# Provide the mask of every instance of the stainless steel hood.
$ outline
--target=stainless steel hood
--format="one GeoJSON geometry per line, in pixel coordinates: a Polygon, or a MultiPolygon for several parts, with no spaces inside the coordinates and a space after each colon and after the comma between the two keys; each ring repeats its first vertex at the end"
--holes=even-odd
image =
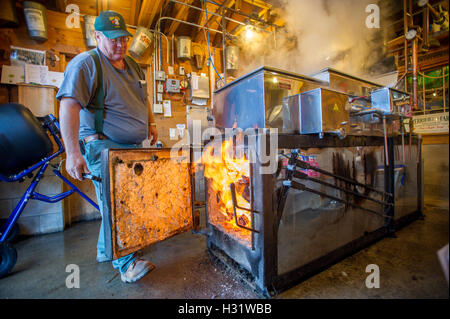
{"type": "Polygon", "coordinates": [[[216,125],[219,129],[232,128],[239,128],[243,129],[252,128],[278,128],[281,132],[283,125],[283,111],[282,102],[283,98],[320,87],[327,87],[328,83],[310,77],[266,66],[263,66],[226,85],[215,92],[213,108],[212,113],[215,119],[216,125]]]}

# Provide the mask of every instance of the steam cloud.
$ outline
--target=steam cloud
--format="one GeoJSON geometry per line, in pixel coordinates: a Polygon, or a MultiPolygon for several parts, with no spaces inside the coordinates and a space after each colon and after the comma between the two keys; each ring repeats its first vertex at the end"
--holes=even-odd
{"type": "MultiPolygon", "coordinates": [[[[266,65],[307,75],[329,67],[357,76],[366,76],[374,72],[373,65],[383,59],[386,53],[385,43],[392,37],[390,23],[384,12],[391,11],[393,6],[401,6],[400,2],[368,0],[279,0],[282,8],[281,15],[286,23],[285,29],[278,33],[276,37],[258,35],[250,41],[241,38],[240,46],[242,51],[239,75],[245,74],[262,65],[266,65]],[[380,28],[366,28],[366,20],[370,13],[365,12],[368,4],[377,4],[380,8],[380,28]]],[[[387,66],[378,65],[376,73],[392,71],[392,65],[388,66],[389,70],[381,70],[387,66]]]]}

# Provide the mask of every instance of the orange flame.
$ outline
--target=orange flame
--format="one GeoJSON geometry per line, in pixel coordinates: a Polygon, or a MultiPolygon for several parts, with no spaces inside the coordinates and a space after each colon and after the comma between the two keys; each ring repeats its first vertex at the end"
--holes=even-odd
{"type": "MultiPolygon", "coordinates": [[[[203,153],[201,159],[204,166],[204,175],[208,180],[210,188],[207,190],[212,190],[214,194],[208,194],[209,199],[208,206],[210,209],[208,211],[210,223],[220,228],[229,234],[233,234],[238,239],[250,246],[251,235],[250,231],[237,226],[234,218],[233,209],[233,205],[230,188],[231,183],[236,184],[236,197],[237,205],[241,207],[250,209],[249,186],[249,175],[250,167],[249,162],[245,155],[240,158],[236,158],[232,140],[225,140],[220,147],[208,146],[203,153]]],[[[239,224],[248,228],[251,228],[251,219],[250,212],[236,208],[236,215],[239,224]]]]}

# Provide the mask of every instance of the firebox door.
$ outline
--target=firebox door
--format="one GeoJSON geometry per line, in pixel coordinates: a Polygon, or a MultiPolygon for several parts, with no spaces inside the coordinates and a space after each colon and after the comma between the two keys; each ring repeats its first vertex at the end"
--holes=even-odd
{"type": "Polygon", "coordinates": [[[191,165],[189,161],[189,153],[180,151],[177,156],[171,156],[170,149],[110,149],[102,152],[102,174],[103,180],[102,191],[104,218],[103,224],[105,237],[106,255],[111,258],[116,259],[134,252],[154,243],[158,242],[193,228],[193,204],[191,165]]]}

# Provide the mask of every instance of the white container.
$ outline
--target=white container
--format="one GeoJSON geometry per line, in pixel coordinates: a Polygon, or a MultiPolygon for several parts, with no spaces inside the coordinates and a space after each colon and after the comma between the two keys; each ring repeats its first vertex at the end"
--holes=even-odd
{"type": "Polygon", "coordinates": [[[95,30],[94,23],[96,18],[95,16],[85,15],[84,18],[85,37],[86,41],[86,45],[89,47],[96,47],[97,43],[95,37],[95,30]]]}
{"type": "Polygon", "coordinates": [[[130,46],[129,51],[130,55],[134,57],[135,58],[140,59],[147,49],[150,47],[152,39],[152,34],[150,30],[144,27],[139,26],[137,29],[130,46]]]}
{"type": "Polygon", "coordinates": [[[23,1],[23,8],[26,22],[30,37],[34,40],[41,41],[46,41],[47,39],[46,9],[42,4],[30,1],[23,1]]]}
{"type": "Polygon", "coordinates": [[[186,36],[181,36],[177,38],[177,58],[180,59],[189,59],[192,57],[191,48],[192,41],[190,37],[186,36]]]}
{"type": "Polygon", "coordinates": [[[226,62],[226,70],[229,71],[234,71],[238,70],[239,52],[239,47],[235,46],[227,46],[225,50],[226,62]]]}

